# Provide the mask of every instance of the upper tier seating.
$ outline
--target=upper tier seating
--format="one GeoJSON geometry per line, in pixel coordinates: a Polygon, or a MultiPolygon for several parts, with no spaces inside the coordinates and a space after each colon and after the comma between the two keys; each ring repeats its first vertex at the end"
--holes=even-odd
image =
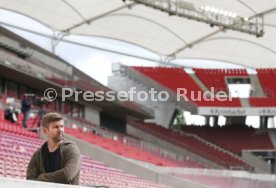
{"type": "Polygon", "coordinates": [[[276,84],[275,86],[276,78],[276,69],[257,69],[257,74],[264,91],[267,97],[270,97],[275,98],[276,96],[276,84]]]}
{"type": "Polygon", "coordinates": [[[266,96],[265,98],[258,97],[250,98],[249,101],[251,106],[254,107],[275,107],[276,105],[276,88],[275,84],[276,80],[276,69],[257,69],[258,77],[262,87],[266,96]]]}
{"type": "Polygon", "coordinates": [[[276,98],[264,98],[256,97],[253,97],[249,98],[250,105],[253,107],[276,107],[276,98]]]}
{"type": "Polygon", "coordinates": [[[231,107],[240,107],[241,105],[239,99],[235,98],[234,97],[231,101],[227,98],[223,100],[219,100],[215,98],[211,100],[204,100],[203,94],[205,93],[203,91],[196,83],[183,69],[184,68],[178,68],[156,67],[138,67],[136,66],[132,68],[153,80],[154,80],[159,83],[177,93],[177,89],[184,88],[188,91],[185,95],[188,100],[193,102],[200,106],[215,106],[224,107],[222,106],[231,107]]]}
{"type": "Polygon", "coordinates": [[[229,76],[236,76],[243,77],[248,76],[246,69],[193,69],[200,80],[204,83],[207,88],[211,90],[212,86],[214,88],[215,92],[223,91],[228,92],[227,86],[225,80],[226,77],[229,76]]]}

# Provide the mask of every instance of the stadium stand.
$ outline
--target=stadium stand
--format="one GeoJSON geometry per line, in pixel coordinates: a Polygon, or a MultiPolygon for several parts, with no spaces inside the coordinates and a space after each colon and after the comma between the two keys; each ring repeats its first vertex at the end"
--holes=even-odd
{"type": "Polygon", "coordinates": [[[241,154],[242,149],[255,150],[263,150],[268,149],[266,150],[275,149],[269,137],[267,132],[258,133],[258,131],[251,127],[251,128],[244,125],[232,127],[231,126],[227,127],[203,127],[189,126],[185,126],[181,129],[185,132],[192,133],[197,135],[215,144],[236,154],[241,154]]]}
{"type": "MultiPolygon", "coordinates": [[[[75,126],[78,125],[78,128],[72,128],[66,127],[66,132],[81,139],[118,154],[126,157],[154,164],[160,166],[188,167],[189,168],[203,168],[203,165],[191,160],[177,160],[163,156],[163,155],[158,148],[152,150],[152,146],[146,147],[148,145],[141,145],[140,141],[134,138],[132,138],[128,135],[117,132],[111,130],[100,128],[96,126],[90,122],[84,121],[78,118],[73,118],[67,115],[66,117],[67,111],[70,111],[70,106],[64,107],[66,109],[63,114],[66,118],[67,123],[75,126]],[[83,132],[83,128],[81,128],[85,126],[93,130],[91,132],[87,131],[83,132]],[[72,124],[72,120],[74,120],[75,124],[72,124]]],[[[11,124],[7,120],[3,120],[5,123],[2,125],[7,129],[14,128],[23,131],[18,128],[22,126],[23,114],[19,112],[17,122],[14,123],[15,126],[8,126],[11,124]]],[[[38,115],[34,114],[33,113],[34,117],[30,117],[27,122],[28,129],[36,129],[39,121],[38,115]]],[[[3,109],[0,110],[0,115],[3,115],[3,109]]]]}
{"type": "Polygon", "coordinates": [[[243,77],[248,76],[246,69],[192,69],[194,70],[196,74],[209,90],[211,90],[211,88],[214,88],[215,92],[223,91],[228,92],[228,89],[226,83],[226,78],[229,77],[243,77]]]}
{"type": "MultiPolygon", "coordinates": [[[[150,106],[130,101],[75,101],[71,98],[61,101],[61,89],[66,86],[76,91],[105,92],[112,90],[101,84],[59,57],[16,35],[4,28],[0,27],[0,176],[18,179],[25,179],[26,167],[31,155],[43,142],[38,134],[28,130],[37,131],[39,118],[35,116],[29,118],[27,130],[21,127],[23,117],[20,112],[16,123],[11,123],[4,119],[4,112],[2,108],[7,108],[6,98],[12,98],[18,101],[26,91],[42,96],[45,89],[51,87],[57,90],[58,98],[50,104],[44,104],[48,111],[58,111],[66,117],[66,136],[79,143],[83,143],[85,150],[101,157],[102,161],[93,160],[82,149],[81,185],[94,186],[104,186],[112,188],[169,188],[174,185],[178,188],[189,187],[198,188],[221,187],[268,188],[275,187],[276,176],[251,174],[251,172],[276,173],[275,155],[276,132],[273,139],[272,131],[266,130],[268,118],[275,117],[276,95],[276,69],[256,69],[258,87],[262,87],[263,91],[247,99],[234,98],[226,101],[212,100],[196,100],[206,89],[211,90],[228,92],[226,79],[231,77],[248,78],[247,69],[218,69],[188,68],[196,73],[191,74],[183,68],[161,67],[122,66],[116,73],[120,79],[115,81],[124,88],[136,84],[141,91],[149,88],[146,82],[175,94],[179,88],[185,88],[188,102],[179,101],[153,102],[150,106]],[[176,125],[172,123],[178,111],[204,115],[208,125],[211,116],[215,127],[182,126],[185,122],[176,125]],[[128,122],[146,137],[155,137],[170,144],[171,148],[151,142],[139,135],[128,135],[128,122]],[[260,115],[260,130],[246,127],[242,123],[250,113],[260,115]],[[219,115],[225,116],[227,127],[218,127],[219,115]],[[152,181],[146,180],[149,167],[153,174],[152,181]],[[266,157],[254,155],[254,150],[261,150],[266,157]],[[215,167],[205,164],[198,156],[209,162],[216,163],[215,167]],[[244,150],[249,150],[249,159],[241,155],[244,150]],[[140,173],[126,171],[135,166],[140,173]],[[126,70],[131,70],[130,75],[124,74],[126,70]],[[266,158],[267,152],[274,158],[266,158]],[[164,175],[174,176],[176,179],[169,178],[164,175]],[[183,150],[192,155],[183,154],[183,150]],[[187,183],[195,182],[196,186],[187,183]],[[145,123],[145,119],[153,123],[145,123]],[[259,170],[258,166],[265,167],[259,170]],[[125,75],[128,79],[122,79],[125,75]],[[125,82],[117,82],[121,79],[125,82]],[[184,181],[172,181],[180,179],[184,181]]],[[[101,36],[132,42],[158,53],[161,57],[156,62],[174,63],[174,57],[178,57],[220,60],[227,57],[224,61],[244,64],[246,68],[250,63],[259,61],[266,65],[272,64],[270,58],[275,44],[271,45],[270,38],[265,38],[259,42],[245,36],[234,45],[224,41],[235,41],[241,37],[230,30],[226,34],[219,32],[229,30],[232,24],[215,31],[211,23],[212,33],[205,33],[206,28],[196,26],[195,30],[201,31],[201,33],[182,31],[183,28],[193,26],[191,20],[181,24],[176,20],[170,22],[171,17],[166,14],[151,14],[147,6],[141,6],[138,1],[129,2],[115,1],[103,8],[91,3],[100,10],[83,12],[79,3],[83,1],[72,2],[59,3],[58,8],[50,10],[51,15],[48,19],[35,18],[40,21],[55,28],[63,28],[52,40],[53,50],[66,34],[85,31],[90,34],[90,21],[93,21],[93,35],[99,31],[105,34],[101,36]],[[138,38],[130,29],[130,22],[121,22],[120,29],[109,30],[114,26],[118,27],[117,22],[112,22],[117,16],[105,16],[115,12],[119,15],[125,15],[126,11],[133,11],[132,18],[150,21],[145,27],[137,30],[138,38]],[[245,53],[242,43],[264,47],[253,51],[258,51],[265,56],[265,61],[245,53]],[[77,12],[64,22],[59,17],[69,8],[77,12]],[[166,32],[159,32],[155,24],[164,28],[166,32]],[[227,49],[223,55],[217,47],[227,49]],[[214,41],[222,41],[218,46],[212,45],[214,41]],[[107,18],[108,22],[100,22],[101,17],[107,18]],[[75,15],[83,17],[79,23],[75,15]],[[206,43],[212,54],[219,56],[212,56],[206,48],[206,43]],[[59,21],[48,24],[54,18],[59,21]],[[168,43],[160,48],[162,42],[168,43]],[[136,5],[138,9],[129,9],[136,5]],[[114,9],[106,12],[110,6],[114,9]],[[98,15],[89,15],[95,11],[98,15]],[[103,27],[105,23],[109,23],[108,27],[103,27]],[[268,49],[269,54],[261,50],[268,49]],[[127,23],[127,29],[122,26],[127,23]],[[192,37],[187,33],[194,33],[192,37]],[[195,51],[190,54],[191,48],[195,51]],[[138,12],[145,14],[140,16],[138,12]]],[[[271,27],[272,24],[264,24],[257,19],[275,10],[273,3],[264,3],[258,8],[259,3],[249,4],[242,3],[244,7],[254,10],[254,15],[246,13],[248,10],[242,12],[246,17],[228,11],[221,14],[224,10],[200,5],[203,1],[187,2],[177,1],[167,6],[172,10],[175,4],[179,13],[199,12],[203,15],[211,10],[209,19],[213,17],[218,21],[218,15],[214,16],[216,11],[225,18],[230,16],[235,26],[253,27],[255,17],[262,35],[264,25],[271,27]],[[188,6],[188,11],[184,10],[188,6]]],[[[35,15],[25,10],[33,10],[33,3],[31,2],[14,11],[31,17],[35,15]]],[[[14,3],[2,1],[0,6],[7,10],[13,10],[14,3]]],[[[217,3],[225,8],[236,9],[234,4],[229,1],[217,3]]],[[[170,1],[151,1],[158,2],[158,7],[170,1]]],[[[45,2],[44,13],[47,14],[49,4],[45,2]]],[[[141,26],[138,20],[132,27],[141,26]]]]}
{"type": "Polygon", "coordinates": [[[163,128],[155,124],[146,123],[140,122],[131,122],[131,126],[132,125],[142,130],[167,141],[175,144],[192,152],[197,154],[217,163],[228,168],[235,166],[241,166],[250,171],[251,167],[240,159],[220,150],[209,145],[201,140],[199,140],[191,136],[186,135],[179,132],[173,132],[172,130],[163,128]]]}
{"type": "MultiPolygon", "coordinates": [[[[0,156],[1,160],[0,165],[0,176],[17,178],[24,179],[26,174],[26,168],[32,154],[38,147],[42,145],[43,141],[39,139],[37,134],[26,130],[18,126],[5,121],[2,115],[2,111],[1,110],[0,129],[0,156]]],[[[118,188],[135,187],[143,188],[169,188],[170,186],[161,185],[139,178],[136,176],[128,174],[120,170],[112,168],[100,162],[94,161],[87,157],[82,154],[82,160],[81,177],[80,181],[82,185],[102,186],[118,188]]]]}
{"type": "Polygon", "coordinates": [[[256,69],[258,78],[259,78],[260,82],[266,96],[267,97],[252,97],[249,99],[251,107],[275,107],[276,105],[276,100],[275,96],[276,90],[275,84],[274,84],[276,80],[276,69],[256,69]]]}
{"type": "Polygon", "coordinates": [[[183,95],[185,95],[189,101],[191,101],[195,103],[199,106],[216,106],[221,107],[225,106],[230,107],[239,107],[241,106],[240,101],[238,98],[234,98],[231,100],[218,100],[215,98],[209,101],[207,100],[196,100],[199,98],[203,99],[203,91],[197,84],[189,75],[189,74],[184,71],[183,68],[179,68],[157,67],[144,67],[134,66],[133,69],[141,73],[147,77],[161,84],[167,88],[177,93],[177,89],[181,88],[185,88],[187,91],[187,93],[183,95]]]}
{"type": "Polygon", "coordinates": [[[265,94],[269,97],[275,98],[276,88],[274,84],[273,84],[276,80],[276,69],[256,69],[258,77],[261,83],[263,88],[264,88],[265,94]]]}
{"type": "Polygon", "coordinates": [[[118,154],[128,158],[130,158],[150,163],[160,166],[182,167],[199,168],[204,168],[202,167],[204,166],[199,164],[194,161],[189,160],[183,161],[179,161],[162,157],[162,156],[153,153],[147,152],[149,151],[139,149],[129,145],[123,143],[120,139],[116,141],[113,141],[115,140],[109,138],[105,138],[99,135],[92,134],[91,132],[84,132],[83,133],[81,129],[75,129],[66,127],[66,131],[67,133],[86,141],[90,143],[118,154]]]}
{"type": "Polygon", "coordinates": [[[249,97],[250,105],[253,107],[275,107],[276,105],[276,98],[261,98],[251,97],[250,99],[249,97]]]}

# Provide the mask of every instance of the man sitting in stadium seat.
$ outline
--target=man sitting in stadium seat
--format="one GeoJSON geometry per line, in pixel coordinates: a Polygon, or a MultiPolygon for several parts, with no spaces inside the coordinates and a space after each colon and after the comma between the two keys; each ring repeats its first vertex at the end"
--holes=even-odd
{"type": "Polygon", "coordinates": [[[71,184],[78,185],[79,181],[80,169],[81,164],[80,157],[80,152],[76,144],[72,142],[63,140],[64,126],[64,120],[62,116],[56,113],[51,112],[44,115],[41,121],[41,125],[43,130],[47,137],[47,141],[34,153],[28,165],[27,172],[27,180],[33,180],[51,182],[67,184],[71,184]]]}
{"type": "Polygon", "coordinates": [[[4,115],[5,119],[11,122],[12,123],[13,123],[17,122],[18,118],[18,111],[15,107],[11,106],[9,106],[6,110],[5,108],[4,115]]]}

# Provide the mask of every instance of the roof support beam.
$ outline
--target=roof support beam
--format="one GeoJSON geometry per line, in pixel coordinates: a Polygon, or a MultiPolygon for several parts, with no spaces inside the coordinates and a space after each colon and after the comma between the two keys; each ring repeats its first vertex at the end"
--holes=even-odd
{"type": "Polygon", "coordinates": [[[220,29],[219,29],[206,35],[199,38],[194,41],[193,41],[179,49],[172,53],[167,55],[169,57],[175,57],[176,55],[177,54],[181,52],[182,51],[183,51],[188,48],[192,48],[195,45],[208,38],[215,35],[223,30],[223,28],[222,28],[220,29]]]}
{"type": "Polygon", "coordinates": [[[69,33],[70,33],[70,31],[81,26],[85,24],[89,24],[88,25],[92,22],[102,18],[106,16],[121,10],[127,8],[132,7],[138,4],[135,2],[133,2],[127,5],[124,5],[109,11],[105,12],[101,14],[91,18],[83,21],[79,23],[78,23],[75,25],[66,29],[62,30],[62,32],[69,33]]]}
{"type": "Polygon", "coordinates": [[[265,15],[273,12],[276,11],[276,7],[273,7],[273,8],[266,10],[257,14],[250,17],[250,19],[256,17],[263,15],[265,15]]]}
{"type": "Polygon", "coordinates": [[[75,11],[85,22],[85,18],[75,7],[65,0],[63,0],[64,3],[68,5],[72,10],[73,8],[74,13],[75,11]]]}
{"type": "MultiPolygon", "coordinates": [[[[0,22],[0,25],[2,25],[13,28],[23,31],[40,36],[47,38],[51,40],[55,40],[59,42],[57,43],[64,42],[70,44],[76,45],[78,46],[85,47],[89,48],[106,52],[114,54],[121,55],[125,56],[139,59],[167,65],[166,61],[165,63],[162,57],[155,57],[157,58],[151,57],[147,57],[140,55],[132,54],[127,52],[123,52],[118,50],[112,50],[107,48],[94,46],[95,45],[81,44],[83,43],[73,41],[64,37],[68,35],[62,34],[59,36],[55,34],[51,35],[44,34],[39,32],[13,25],[8,23],[0,22]]],[[[174,63],[176,64],[170,63],[173,65],[177,66],[181,66],[181,65],[174,63]]],[[[55,44],[54,44],[55,46],[57,45],[55,44]]]]}

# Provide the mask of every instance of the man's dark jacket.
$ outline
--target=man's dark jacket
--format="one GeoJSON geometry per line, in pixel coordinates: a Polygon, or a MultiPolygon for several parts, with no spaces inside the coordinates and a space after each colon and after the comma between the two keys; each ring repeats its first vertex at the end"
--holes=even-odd
{"type": "MultiPolygon", "coordinates": [[[[43,166],[42,157],[42,150],[43,146],[36,151],[33,155],[28,165],[26,179],[31,180],[59,183],[66,184],[70,184],[77,185],[79,184],[80,168],[81,165],[80,152],[76,144],[72,142],[68,141],[63,141],[60,146],[61,158],[61,169],[53,172],[47,173],[45,171],[43,166]]],[[[44,143],[44,145],[46,144],[48,143],[44,143]]]]}

